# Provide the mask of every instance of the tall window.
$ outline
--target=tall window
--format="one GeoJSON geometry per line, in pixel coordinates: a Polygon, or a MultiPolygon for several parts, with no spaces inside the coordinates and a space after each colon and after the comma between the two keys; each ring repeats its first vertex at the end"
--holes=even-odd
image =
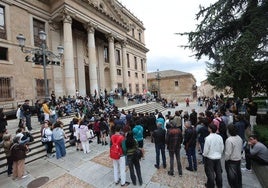
{"type": "Polygon", "coordinates": [[[0,47],[0,60],[4,60],[7,61],[8,59],[8,48],[0,47]]]}
{"type": "MultiPolygon", "coordinates": [[[[45,84],[44,79],[36,79],[36,89],[37,97],[41,97],[45,96],[45,84]]],[[[49,87],[49,82],[47,79],[48,85],[48,89],[49,87]]]]}
{"type": "Polygon", "coordinates": [[[123,87],[122,83],[118,83],[118,88],[123,88],[123,87]]]}
{"type": "Polygon", "coordinates": [[[116,61],[117,65],[121,65],[120,55],[120,51],[118,50],[116,50],[116,61]]]}
{"type": "Polygon", "coordinates": [[[128,58],[130,58],[128,53],[127,55],[127,67],[130,68],[130,59],[128,58]]]}
{"type": "Polygon", "coordinates": [[[139,33],[139,41],[141,41],[141,33],[139,33]]]}
{"type": "Polygon", "coordinates": [[[104,46],[104,60],[107,64],[109,61],[109,54],[108,47],[106,46],[104,46]]]}
{"type": "Polygon", "coordinates": [[[34,40],[34,45],[39,47],[39,45],[40,47],[42,42],[41,39],[39,37],[39,32],[41,31],[45,31],[45,22],[35,19],[33,19],[33,24],[34,40]]]}
{"type": "Polygon", "coordinates": [[[128,77],[131,77],[131,74],[129,70],[128,73],[128,77]]]}
{"type": "Polygon", "coordinates": [[[120,77],[121,73],[121,69],[117,69],[117,75],[119,75],[120,77]]]}
{"type": "Polygon", "coordinates": [[[135,31],[133,27],[132,30],[132,36],[135,37],[135,31]]]}
{"type": "Polygon", "coordinates": [[[136,69],[137,71],[137,57],[134,57],[135,70],[136,69]]]}
{"type": "Polygon", "coordinates": [[[139,84],[134,85],[136,86],[136,93],[139,93],[139,84]]]}
{"type": "Polygon", "coordinates": [[[179,85],[178,81],[175,81],[175,86],[179,86],[179,85]]]}
{"type": "Polygon", "coordinates": [[[129,93],[132,93],[132,86],[133,85],[129,84],[129,93]]]}
{"type": "Polygon", "coordinates": [[[0,77],[0,101],[4,101],[4,100],[12,98],[12,91],[11,82],[11,78],[7,77],[0,77]]]}
{"type": "Polygon", "coordinates": [[[138,73],[136,71],[135,76],[137,79],[138,77],[138,73]]]}
{"type": "Polygon", "coordinates": [[[0,6],[0,38],[5,39],[6,39],[6,33],[5,18],[5,10],[3,6],[0,6]]]}
{"type": "Polygon", "coordinates": [[[142,89],[143,91],[147,88],[145,88],[145,84],[142,84],[142,89]]]}
{"type": "Polygon", "coordinates": [[[142,74],[142,78],[144,78],[144,74],[142,74]]]}
{"type": "Polygon", "coordinates": [[[142,58],[140,64],[141,62],[141,70],[144,71],[143,59],[142,58]]]}

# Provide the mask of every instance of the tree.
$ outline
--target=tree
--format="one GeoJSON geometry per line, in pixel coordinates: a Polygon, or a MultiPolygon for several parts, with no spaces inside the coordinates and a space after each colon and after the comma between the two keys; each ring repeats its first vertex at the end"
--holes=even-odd
{"type": "Polygon", "coordinates": [[[228,86],[232,88],[234,95],[242,98],[244,97],[248,97],[259,92],[265,92],[267,95],[268,87],[268,54],[267,50],[268,28],[268,0],[220,0],[206,8],[200,6],[200,11],[197,13],[196,18],[198,20],[202,18],[201,23],[197,25],[196,30],[191,32],[181,33],[183,35],[187,35],[189,44],[183,47],[188,48],[195,52],[194,56],[199,60],[203,56],[208,56],[214,63],[207,63],[207,70],[208,82],[217,89],[223,89],[228,86]]]}

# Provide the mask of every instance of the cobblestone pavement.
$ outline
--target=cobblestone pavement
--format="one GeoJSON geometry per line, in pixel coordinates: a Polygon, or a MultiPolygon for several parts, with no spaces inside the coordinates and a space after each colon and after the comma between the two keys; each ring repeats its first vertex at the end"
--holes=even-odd
{"type": "MultiPolygon", "coordinates": [[[[109,156],[109,146],[103,146],[96,143],[96,138],[90,145],[91,152],[87,155],[80,151],[76,151],[75,147],[71,147],[67,149],[67,155],[61,161],[54,158],[43,158],[26,165],[26,173],[29,175],[24,179],[15,181],[10,177],[5,174],[0,175],[0,183],[1,187],[16,188],[26,188],[33,181],[41,177],[48,177],[50,181],[42,186],[44,188],[63,188],[67,187],[84,188],[89,188],[93,187],[100,188],[121,187],[118,185],[116,186],[113,182],[113,175],[112,162],[109,156]]],[[[144,184],[140,187],[153,188],[165,188],[169,187],[180,188],[203,188],[206,181],[206,178],[203,165],[198,165],[198,169],[197,172],[191,172],[184,169],[187,165],[187,161],[184,149],[181,149],[181,158],[183,170],[183,176],[179,177],[175,167],[175,177],[166,175],[169,168],[169,160],[168,153],[166,153],[167,159],[167,168],[165,169],[161,168],[157,170],[154,166],[155,162],[155,153],[154,144],[147,138],[144,145],[145,153],[145,158],[141,160],[141,169],[144,184]]],[[[243,188],[262,188],[257,178],[254,173],[243,173],[243,188]]],[[[196,104],[192,104],[187,108],[182,104],[175,109],[168,109],[162,114],[166,114],[169,110],[173,115],[175,110],[181,109],[190,111],[192,108],[196,108],[197,112],[205,110],[196,106],[196,104]]],[[[223,165],[223,187],[229,188],[226,177],[226,174],[223,165]]],[[[17,126],[16,121],[10,121],[9,126],[10,130],[14,130],[11,128],[17,126]]],[[[129,172],[127,169],[127,181],[131,182],[129,172]]],[[[127,187],[135,187],[132,183],[127,187]]],[[[198,159],[200,160],[201,156],[197,154],[198,159]]],[[[67,119],[63,121],[70,121],[67,119]]]]}

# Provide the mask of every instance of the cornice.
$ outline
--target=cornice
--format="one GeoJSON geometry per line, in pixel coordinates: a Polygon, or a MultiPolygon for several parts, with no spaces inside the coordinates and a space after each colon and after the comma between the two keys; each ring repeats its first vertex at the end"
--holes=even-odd
{"type": "Polygon", "coordinates": [[[132,40],[128,38],[126,41],[128,45],[136,48],[140,50],[145,53],[149,52],[149,49],[148,49],[143,45],[139,43],[137,43],[137,42],[132,40]]]}

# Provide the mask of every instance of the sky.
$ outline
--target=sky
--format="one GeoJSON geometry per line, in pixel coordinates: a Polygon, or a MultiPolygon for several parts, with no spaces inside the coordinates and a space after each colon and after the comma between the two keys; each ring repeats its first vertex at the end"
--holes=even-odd
{"type": "Polygon", "coordinates": [[[176,70],[191,73],[193,74],[199,87],[201,81],[206,80],[206,67],[205,62],[209,60],[205,57],[198,61],[193,56],[194,52],[188,49],[185,49],[178,46],[187,45],[187,37],[174,34],[179,33],[194,31],[198,22],[195,17],[199,10],[199,5],[208,6],[212,3],[216,2],[216,0],[189,0],[185,1],[175,0],[167,0],[163,1],[157,0],[117,0],[139,19],[143,22],[145,29],[145,46],[150,50],[147,54],[147,71],[151,72],[166,70],[176,70]]]}

